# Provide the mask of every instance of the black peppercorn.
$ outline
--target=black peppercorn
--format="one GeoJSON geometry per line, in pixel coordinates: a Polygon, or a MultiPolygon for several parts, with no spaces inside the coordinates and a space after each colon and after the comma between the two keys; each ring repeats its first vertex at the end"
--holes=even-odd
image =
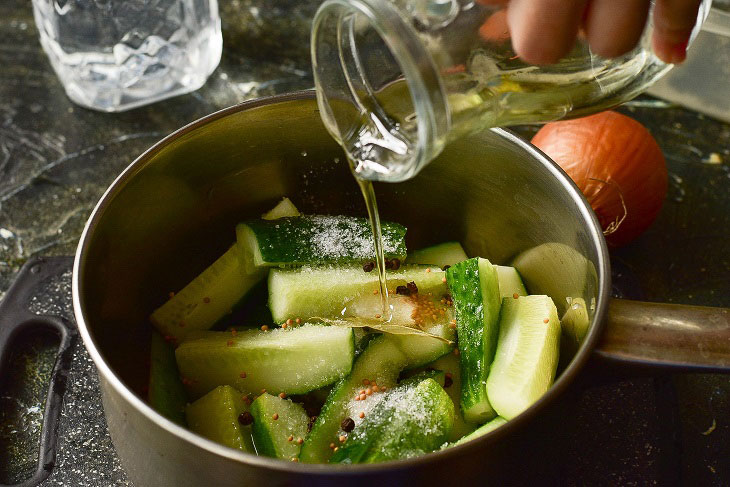
{"type": "Polygon", "coordinates": [[[415,282],[414,281],[410,281],[412,282],[407,283],[407,287],[413,295],[418,293],[418,288],[415,282]]]}
{"type": "Polygon", "coordinates": [[[238,416],[238,420],[240,424],[246,426],[250,425],[254,422],[254,418],[250,412],[243,412],[238,416]]]}
{"type": "Polygon", "coordinates": [[[341,426],[342,430],[349,433],[350,432],[354,429],[355,425],[355,423],[353,419],[348,417],[342,421],[341,426]]]}
{"type": "Polygon", "coordinates": [[[405,296],[409,296],[411,293],[407,286],[403,286],[405,285],[401,285],[396,287],[396,294],[405,296]]]}
{"type": "Polygon", "coordinates": [[[375,263],[373,262],[366,262],[362,267],[365,272],[371,272],[375,267],[375,263]]]}

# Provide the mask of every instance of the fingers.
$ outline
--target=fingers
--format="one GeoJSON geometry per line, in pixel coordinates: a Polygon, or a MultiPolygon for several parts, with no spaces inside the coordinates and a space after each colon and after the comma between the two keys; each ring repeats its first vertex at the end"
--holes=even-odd
{"type": "Polygon", "coordinates": [[[679,63],[685,60],[687,46],[691,32],[696,22],[700,0],[657,0],[654,12],[653,48],[656,55],[665,62],[672,63],[679,63]]]}
{"type": "Polygon", "coordinates": [[[587,40],[593,52],[603,57],[616,57],[626,53],[636,46],[645,27],[649,4],[646,0],[591,0],[584,23],[587,40]]]}
{"type": "Polygon", "coordinates": [[[585,6],[587,0],[511,0],[508,6],[508,19],[513,47],[517,55],[526,62],[533,64],[547,64],[555,62],[568,53],[573,46],[576,38],[585,6]]]}

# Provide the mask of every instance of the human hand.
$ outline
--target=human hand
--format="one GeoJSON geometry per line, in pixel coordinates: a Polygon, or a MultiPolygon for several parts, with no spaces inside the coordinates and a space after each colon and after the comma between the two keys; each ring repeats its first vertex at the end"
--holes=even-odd
{"type": "MultiPolygon", "coordinates": [[[[649,5],[649,0],[477,0],[480,4],[505,5],[507,9],[507,21],[514,50],[521,59],[532,64],[547,64],[555,62],[570,51],[581,29],[594,53],[607,57],[615,57],[630,51],[638,43],[646,22],[649,5]]],[[[664,61],[670,63],[679,63],[685,60],[688,39],[697,19],[698,10],[701,0],[657,0],[653,16],[654,29],[652,43],[655,54],[664,61]]]]}

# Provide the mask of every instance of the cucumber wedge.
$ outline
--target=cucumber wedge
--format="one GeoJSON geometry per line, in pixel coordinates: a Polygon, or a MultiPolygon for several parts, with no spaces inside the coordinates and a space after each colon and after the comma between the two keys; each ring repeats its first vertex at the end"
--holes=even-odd
{"type": "Polygon", "coordinates": [[[162,335],[178,343],[193,331],[207,330],[232,309],[253,286],[264,278],[265,272],[261,270],[256,270],[250,273],[245,272],[240,262],[238,248],[234,245],[209,267],[159,308],[153,312],[150,318],[153,324],[162,335]]]}
{"type": "Polygon", "coordinates": [[[495,269],[497,273],[499,285],[500,298],[512,297],[516,294],[519,296],[526,296],[527,292],[520,276],[515,267],[495,265],[495,269]]]}
{"type": "Polygon", "coordinates": [[[151,339],[149,393],[149,402],[153,409],[177,424],[185,425],[185,409],[187,400],[184,388],[180,378],[175,359],[174,347],[165,341],[161,335],[153,331],[151,339]]]}
{"type": "MultiPolygon", "coordinates": [[[[296,217],[281,218],[273,221],[255,220],[239,224],[236,229],[238,244],[244,264],[249,271],[262,266],[292,266],[310,264],[341,263],[360,263],[374,259],[375,253],[370,225],[367,219],[343,216],[309,215],[296,217]]],[[[406,229],[402,225],[384,221],[381,225],[385,257],[405,259],[406,253],[405,237],[406,229]]]]}
{"type": "MultiPolygon", "coordinates": [[[[354,363],[351,374],[340,382],[333,388],[303,445],[299,460],[310,463],[326,463],[333,451],[328,446],[346,432],[341,429],[342,421],[350,417],[357,425],[361,421],[358,413],[370,411],[382,398],[382,392],[371,389],[371,393],[362,401],[356,399],[360,392],[368,388],[364,381],[375,382],[379,388],[385,386],[386,390],[395,386],[400,372],[406,369],[411,369],[432,361],[451,350],[451,346],[436,338],[410,335],[394,335],[384,334],[371,339],[367,346],[354,363]]],[[[439,324],[426,329],[435,334],[442,331],[446,337],[453,338],[453,330],[439,324]]]]}
{"type": "Polygon", "coordinates": [[[447,441],[453,442],[474,431],[477,426],[476,424],[465,421],[460,406],[461,395],[460,358],[452,354],[447,354],[428,364],[429,367],[442,371],[447,375],[448,379],[444,385],[445,390],[451,399],[455,406],[454,424],[447,441]]]}
{"type": "Polygon", "coordinates": [[[406,262],[412,264],[421,264],[434,265],[442,268],[446,266],[452,266],[469,258],[460,243],[454,241],[439,244],[415,251],[408,255],[406,262]]]}
{"type": "Polygon", "coordinates": [[[251,412],[254,421],[252,427],[254,444],[259,455],[267,456],[290,461],[297,458],[301,447],[297,440],[306,436],[309,419],[302,405],[283,398],[266,393],[259,396],[251,405],[251,412]]]}
{"type": "MultiPolygon", "coordinates": [[[[343,266],[304,267],[296,269],[272,269],[269,276],[269,305],[274,321],[279,323],[289,319],[300,318],[304,320],[315,317],[334,319],[340,317],[343,309],[353,300],[364,295],[373,295],[379,288],[377,271],[366,272],[359,266],[343,266]]],[[[449,291],[443,281],[445,274],[439,267],[415,266],[402,266],[397,271],[388,271],[387,277],[389,290],[395,291],[398,286],[404,286],[410,282],[415,282],[419,294],[427,295],[431,293],[433,297],[440,297],[449,291]]]]}
{"type": "Polygon", "coordinates": [[[301,215],[298,210],[294,204],[287,197],[283,197],[283,199],[273,208],[264,214],[260,217],[264,220],[275,220],[280,218],[289,217],[297,217],[301,215]]]}
{"type": "Polygon", "coordinates": [[[461,360],[461,407],[465,420],[481,424],[496,416],[488,399],[485,386],[497,342],[498,324],[500,309],[499,285],[496,270],[488,260],[480,258],[473,258],[450,267],[446,273],[449,286],[453,298],[458,330],[458,343],[461,360]]]}
{"type": "Polygon", "coordinates": [[[332,454],[331,443],[338,443],[338,438],[343,434],[342,421],[348,418],[359,422],[358,413],[378,402],[382,392],[372,392],[364,401],[356,400],[356,393],[367,388],[363,381],[375,381],[379,388],[391,388],[396,385],[399,373],[407,365],[407,358],[397,345],[384,334],[371,340],[367,347],[356,360],[351,373],[333,388],[303,445],[299,457],[301,462],[312,463],[326,463],[332,454]]]}
{"type": "Polygon", "coordinates": [[[550,296],[532,295],[516,299],[504,298],[502,306],[498,346],[487,382],[487,391],[490,402],[499,415],[508,420],[514,418],[540,398],[550,387],[554,379],[558,362],[560,334],[561,330],[556,308],[550,296]]]}
{"type": "MultiPolygon", "coordinates": [[[[388,338],[397,343],[401,350],[406,355],[408,363],[407,369],[417,368],[453,350],[456,337],[455,329],[450,328],[453,317],[453,310],[443,300],[420,294],[405,296],[395,294],[390,297],[389,302],[392,312],[392,317],[388,323],[392,325],[400,325],[425,331],[433,336],[410,334],[393,334],[388,338]]],[[[372,318],[382,313],[380,295],[365,294],[347,304],[344,314],[345,318],[372,318]]]]}
{"type": "Polygon", "coordinates": [[[240,393],[231,387],[227,386],[219,386],[198,400],[187,406],[186,412],[187,422],[190,429],[200,435],[229,447],[239,449],[251,453],[255,453],[251,435],[251,427],[242,425],[239,419],[240,414],[249,411],[240,393]]]}
{"type": "Polygon", "coordinates": [[[220,385],[230,385],[243,392],[259,394],[263,388],[272,393],[302,394],[327,385],[336,381],[350,372],[354,356],[354,336],[351,328],[304,325],[291,329],[275,329],[270,331],[250,330],[236,333],[228,332],[203,332],[197,337],[184,342],[175,350],[178,367],[189,395],[195,399],[220,385]]]}
{"type": "MultiPolygon", "coordinates": [[[[210,329],[235,307],[253,287],[265,277],[265,271],[252,269],[249,273],[244,269],[238,245],[234,244],[228,251],[161,307],[154,311],[150,318],[155,327],[165,336],[169,337],[177,344],[190,332],[210,329]]],[[[269,220],[280,218],[300,216],[298,210],[288,198],[284,199],[262,217],[269,220]]]]}
{"type": "Polygon", "coordinates": [[[407,364],[405,368],[407,370],[423,366],[452,351],[455,345],[450,344],[455,342],[455,330],[451,329],[448,323],[439,323],[425,329],[429,333],[443,338],[450,341],[451,343],[431,337],[427,336],[409,335],[391,335],[390,339],[396,343],[407,358],[407,364]]]}
{"type": "Polygon", "coordinates": [[[532,294],[542,294],[550,296],[553,300],[560,315],[566,312],[570,301],[578,297],[592,296],[596,292],[598,280],[595,265],[577,250],[567,245],[556,242],[548,242],[524,251],[513,259],[512,264],[518,271],[525,284],[532,294]]]}
{"type": "Polygon", "coordinates": [[[331,458],[329,463],[370,463],[414,457],[435,450],[444,443],[453,425],[454,409],[453,403],[442,387],[433,379],[429,378],[418,382],[405,383],[386,393],[384,398],[370,411],[366,414],[364,419],[348,436],[345,442],[331,458]]]}
{"type": "Polygon", "coordinates": [[[498,416],[487,423],[481,426],[468,435],[464,436],[453,445],[459,445],[465,443],[474,439],[482,436],[490,432],[507,423],[507,420],[503,418],[498,416]]]}

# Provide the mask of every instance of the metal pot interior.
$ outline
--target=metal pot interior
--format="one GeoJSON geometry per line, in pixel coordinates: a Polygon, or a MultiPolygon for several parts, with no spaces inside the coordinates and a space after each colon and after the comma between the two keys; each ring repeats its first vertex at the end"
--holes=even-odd
{"type": "MultiPolygon", "coordinates": [[[[250,103],[215,114],[175,133],[140,157],[113,185],[97,207],[80,244],[75,278],[77,314],[88,346],[130,390],[142,397],[147,380],[148,349],[151,326],[147,320],[148,314],[225,251],[235,238],[234,227],[239,220],[258,216],[286,195],[304,212],[366,215],[362,198],[342,153],[321,124],[312,93],[250,103]]],[[[562,312],[566,309],[566,297],[582,297],[589,306],[591,325],[582,348],[565,349],[560,374],[574,376],[598,336],[608,283],[606,250],[595,219],[575,187],[546,157],[518,138],[501,130],[486,130],[452,144],[417,177],[405,183],[377,185],[376,189],[381,216],[408,226],[407,244],[412,249],[448,240],[460,240],[470,256],[483,256],[505,265],[521,252],[538,248],[520,269],[531,293],[550,292],[562,312]]]]}

